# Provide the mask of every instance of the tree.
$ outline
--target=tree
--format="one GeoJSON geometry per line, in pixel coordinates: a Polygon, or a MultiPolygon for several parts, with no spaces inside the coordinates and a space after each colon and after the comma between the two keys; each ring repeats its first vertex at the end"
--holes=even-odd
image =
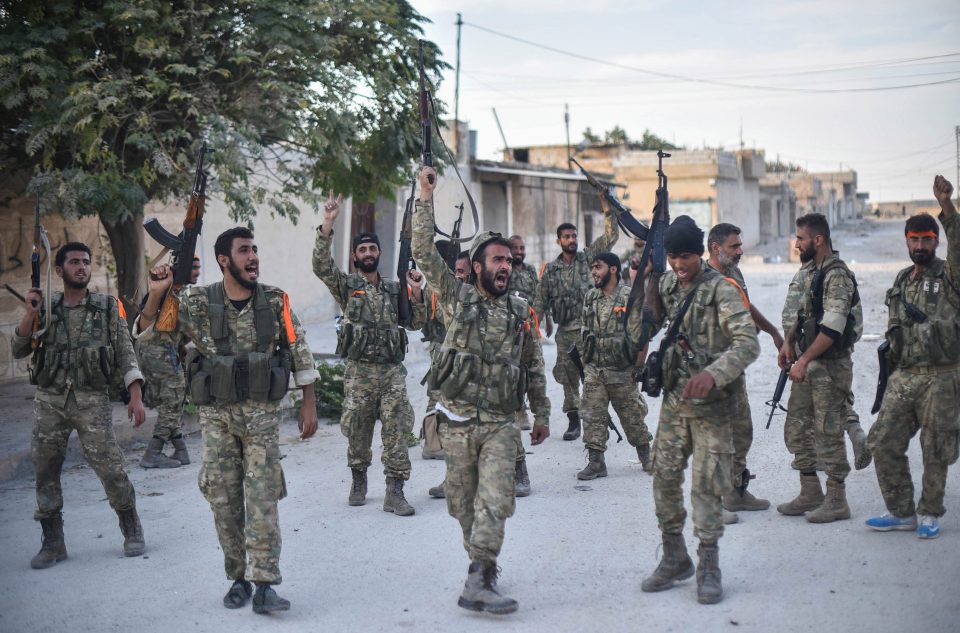
{"type": "Polygon", "coordinates": [[[627,144],[630,142],[626,131],[618,125],[615,125],[612,129],[607,131],[604,136],[604,142],[612,144],[627,144]]]}
{"type": "Polygon", "coordinates": [[[673,144],[653,133],[649,129],[645,129],[641,139],[638,144],[640,149],[645,150],[656,150],[660,149],[669,150],[686,149],[682,146],[678,146],[673,144]]]}
{"type": "Polygon", "coordinates": [[[583,139],[586,143],[593,144],[601,142],[601,139],[597,134],[593,133],[591,128],[587,127],[582,133],[583,139]]]}
{"type": "MultiPolygon", "coordinates": [[[[117,263],[120,296],[135,297],[144,275],[142,217],[147,200],[187,200],[196,150],[205,138],[214,149],[211,194],[224,197],[234,220],[249,222],[261,209],[297,220],[299,203],[317,211],[322,191],[333,189],[370,202],[406,180],[404,170],[418,151],[416,44],[426,20],[405,1],[242,0],[165,2],[160,0],[9,0],[0,7],[0,170],[25,169],[35,176],[33,186],[55,192],[61,212],[98,216],[107,231],[117,263]]],[[[423,46],[427,71],[434,84],[445,66],[434,43],[423,46]]]]}

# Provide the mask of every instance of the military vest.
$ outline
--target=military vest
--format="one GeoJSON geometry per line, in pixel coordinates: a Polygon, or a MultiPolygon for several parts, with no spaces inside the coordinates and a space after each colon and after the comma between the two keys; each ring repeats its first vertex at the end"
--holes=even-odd
{"type": "Polygon", "coordinates": [[[536,270],[531,266],[527,264],[523,264],[513,269],[509,279],[508,292],[519,296],[529,303],[533,301],[536,292],[537,280],[536,270]]]}
{"type": "Polygon", "coordinates": [[[845,326],[840,338],[833,343],[819,358],[828,360],[843,357],[851,352],[862,331],[862,323],[857,319],[854,308],[861,303],[855,276],[842,260],[836,259],[830,263],[812,272],[810,284],[802,299],[798,320],[797,344],[801,353],[810,347],[820,332],[822,318],[824,313],[823,304],[823,295],[826,276],[832,270],[841,269],[854,284],[854,292],[845,326]]]}
{"type": "Polygon", "coordinates": [[[430,292],[430,299],[431,304],[428,310],[426,322],[422,329],[423,341],[426,342],[439,344],[444,340],[446,333],[446,328],[442,316],[442,308],[439,304],[439,299],[436,293],[430,292]]]}
{"type": "MultiPolygon", "coordinates": [[[[110,303],[117,300],[106,295],[90,292],[87,297],[78,337],[74,341],[64,312],[62,293],[57,293],[52,305],[52,317],[31,360],[30,383],[61,394],[71,386],[84,390],[100,391],[110,387],[114,376],[115,352],[110,336],[110,303]]],[[[41,321],[46,318],[41,312],[41,321]]]]}
{"type": "Polygon", "coordinates": [[[522,298],[512,295],[504,295],[505,308],[487,300],[471,284],[461,283],[456,297],[457,305],[443,344],[432,360],[434,369],[430,376],[430,389],[439,389],[444,399],[463,402],[475,406],[480,410],[505,415],[518,411],[522,405],[527,385],[527,369],[521,362],[525,332],[530,331],[530,306],[522,298]]]}
{"type": "Polygon", "coordinates": [[[376,363],[401,363],[405,356],[407,344],[406,332],[398,325],[398,309],[400,286],[398,282],[390,280],[381,280],[381,285],[388,298],[377,310],[373,305],[364,289],[367,284],[366,280],[357,273],[348,275],[346,284],[350,292],[344,311],[345,322],[338,333],[336,353],[343,358],[376,363]]]}
{"type": "Polygon", "coordinates": [[[885,302],[889,311],[888,327],[886,337],[890,344],[890,358],[894,367],[905,368],[916,366],[944,366],[957,364],[960,360],[960,290],[946,274],[944,261],[937,258],[917,280],[911,279],[912,266],[899,272],[893,287],[887,291],[885,302]],[[917,308],[926,318],[917,320],[908,314],[907,304],[917,308]]]}
{"type": "Polygon", "coordinates": [[[569,266],[562,263],[561,256],[548,264],[541,279],[541,284],[545,284],[547,301],[544,309],[549,310],[556,324],[561,327],[577,324],[582,314],[584,295],[592,285],[589,262],[583,251],[577,253],[575,259],[569,266]]]}
{"type": "Polygon", "coordinates": [[[582,333],[582,356],[584,364],[591,364],[599,368],[621,371],[633,366],[633,357],[625,331],[626,307],[630,292],[630,287],[618,283],[613,300],[613,306],[608,313],[602,313],[601,304],[604,295],[601,289],[591,289],[586,296],[583,310],[582,333]]]}
{"type": "Polygon", "coordinates": [[[293,356],[288,348],[278,345],[278,315],[267,298],[262,286],[258,284],[251,298],[256,336],[255,351],[237,354],[231,343],[223,282],[207,285],[207,328],[216,348],[216,354],[211,357],[203,356],[195,349],[191,350],[186,363],[187,385],[193,403],[199,405],[228,404],[249,400],[260,401],[277,401],[286,394],[293,365],[293,356]]]}

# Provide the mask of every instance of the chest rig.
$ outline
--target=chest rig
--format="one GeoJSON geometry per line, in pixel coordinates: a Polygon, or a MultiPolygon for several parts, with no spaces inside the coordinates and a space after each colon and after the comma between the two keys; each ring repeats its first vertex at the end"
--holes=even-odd
{"type": "Polygon", "coordinates": [[[629,288],[619,284],[612,299],[612,307],[608,308],[602,305],[604,296],[602,290],[594,289],[588,292],[584,303],[582,331],[583,351],[583,362],[603,369],[624,370],[633,365],[633,357],[625,332],[626,307],[629,296],[629,288]]]}
{"type": "Polygon", "coordinates": [[[347,277],[346,284],[350,292],[344,311],[345,323],[338,334],[336,353],[343,358],[376,363],[399,363],[404,359],[407,345],[407,337],[405,332],[398,324],[398,307],[400,288],[399,283],[391,280],[381,280],[380,286],[386,297],[379,307],[374,304],[365,288],[369,285],[364,278],[357,274],[352,274],[347,277]]]}
{"type": "Polygon", "coordinates": [[[890,344],[890,359],[895,367],[928,366],[944,366],[957,364],[960,360],[960,290],[947,275],[944,261],[936,258],[918,279],[911,279],[912,267],[900,271],[892,288],[887,291],[885,302],[889,311],[888,329],[886,333],[887,340],[890,344]]]}

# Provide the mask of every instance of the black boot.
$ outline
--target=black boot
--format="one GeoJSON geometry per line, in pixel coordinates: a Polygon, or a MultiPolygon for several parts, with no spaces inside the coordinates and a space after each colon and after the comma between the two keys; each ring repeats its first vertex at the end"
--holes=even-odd
{"type": "Polygon", "coordinates": [[[569,419],[569,425],[567,430],[563,435],[563,439],[566,441],[571,441],[580,437],[581,431],[581,424],[579,415],[577,410],[573,410],[566,413],[569,419]]]}
{"type": "Polygon", "coordinates": [[[270,583],[266,583],[256,582],[256,591],[253,597],[252,609],[254,613],[261,614],[268,614],[272,612],[287,611],[290,609],[290,602],[278,596],[272,587],[270,583]]]}
{"type": "Polygon", "coordinates": [[[348,500],[349,505],[354,506],[361,506],[365,504],[365,497],[367,493],[367,474],[366,469],[362,469],[352,468],[352,484],[348,500]]]}
{"type": "Polygon", "coordinates": [[[229,609],[236,609],[241,608],[246,605],[247,601],[250,599],[253,592],[252,585],[250,582],[243,579],[239,579],[234,581],[231,587],[223,599],[223,606],[229,609]]]}
{"type": "Polygon", "coordinates": [[[129,557],[139,556],[143,554],[145,550],[145,543],[143,530],[135,507],[128,510],[118,512],[119,524],[120,528],[125,540],[123,544],[124,556],[129,557]]]}
{"type": "Polygon", "coordinates": [[[41,550],[31,559],[31,568],[36,569],[48,568],[67,558],[63,529],[62,515],[52,518],[40,519],[43,534],[41,550]]]}

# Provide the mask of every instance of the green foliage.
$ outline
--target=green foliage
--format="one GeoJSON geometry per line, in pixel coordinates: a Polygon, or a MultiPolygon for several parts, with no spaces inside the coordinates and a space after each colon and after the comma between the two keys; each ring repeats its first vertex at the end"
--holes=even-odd
{"type": "Polygon", "coordinates": [[[781,161],[778,156],[775,161],[766,161],[766,171],[773,173],[783,173],[788,172],[803,171],[803,169],[800,165],[787,161],[781,161]]]}
{"type": "Polygon", "coordinates": [[[329,364],[319,361],[316,368],[321,375],[315,383],[315,391],[317,412],[318,418],[328,418],[330,424],[337,423],[342,412],[344,397],[344,378],[345,366],[341,364],[329,364]]]}
{"type": "Polygon", "coordinates": [[[594,133],[590,127],[588,127],[582,132],[583,139],[586,143],[593,144],[600,143],[601,139],[598,135],[594,133]]]}
{"type": "Polygon", "coordinates": [[[582,132],[584,142],[595,145],[600,143],[629,145],[631,149],[648,150],[656,150],[660,149],[669,150],[685,149],[685,146],[678,146],[653,133],[649,129],[645,129],[640,140],[632,140],[624,128],[615,124],[614,127],[604,133],[602,138],[588,127],[582,132]]]}
{"type": "MultiPolygon", "coordinates": [[[[321,190],[334,189],[366,201],[392,193],[418,149],[416,45],[426,19],[404,1],[370,0],[223,0],[215,2],[167,2],[159,0],[104,0],[96,3],[67,0],[11,0],[0,6],[0,169],[52,174],[63,210],[81,214],[98,214],[110,225],[141,213],[145,200],[184,200],[192,182],[192,165],[202,139],[213,145],[211,193],[224,198],[235,221],[249,221],[259,210],[297,220],[298,206],[318,210],[321,190]]],[[[426,43],[424,52],[429,76],[435,84],[444,65],[434,44],[426,43]]]]}
{"type": "Polygon", "coordinates": [[[612,144],[625,144],[629,143],[629,139],[625,130],[618,125],[615,125],[612,129],[607,131],[604,136],[604,142],[612,144]]]}
{"type": "Polygon", "coordinates": [[[635,142],[639,149],[644,150],[659,150],[657,149],[669,150],[686,149],[682,146],[678,146],[671,143],[665,139],[653,133],[649,129],[645,129],[639,142],[635,142]]]}

